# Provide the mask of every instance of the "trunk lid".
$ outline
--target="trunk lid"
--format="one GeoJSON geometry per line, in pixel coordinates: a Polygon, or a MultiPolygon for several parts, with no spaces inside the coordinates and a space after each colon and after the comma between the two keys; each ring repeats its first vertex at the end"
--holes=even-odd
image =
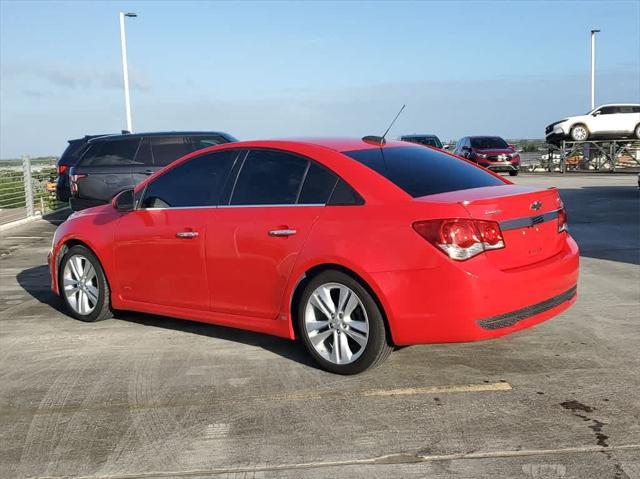
{"type": "Polygon", "coordinates": [[[422,198],[422,200],[432,202],[456,202],[462,205],[473,219],[496,221],[500,224],[505,245],[502,249],[485,252],[486,257],[499,269],[505,270],[524,266],[542,261],[553,256],[561,251],[565,233],[558,233],[557,211],[562,205],[557,189],[514,185],[500,185],[445,193],[422,198]]]}

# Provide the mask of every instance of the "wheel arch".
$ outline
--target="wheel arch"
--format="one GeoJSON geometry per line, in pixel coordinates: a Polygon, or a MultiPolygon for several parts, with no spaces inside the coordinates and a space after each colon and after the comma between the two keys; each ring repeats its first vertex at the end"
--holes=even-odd
{"type": "Polygon", "coordinates": [[[297,319],[297,307],[303,292],[307,284],[315,277],[319,274],[325,271],[337,271],[342,272],[361,284],[371,296],[380,310],[385,324],[387,334],[387,338],[390,344],[395,344],[393,340],[393,331],[389,319],[388,310],[381,299],[381,295],[371,283],[363,275],[348,267],[342,264],[331,262],[327,262],[314,265],[305,270],[297,279],[295,284],[289,297],[288,308],[292,337],[292,339],[298,338],[300,334],[297,319]]]}
{"type": "Polygon", "coordinates": [[[75,237],[72,237],[65,240],[61,245],[56,256],[55,271],[57,292],[60,294],[60,266],[62,259],[69,249],[75,246],[82,246],[88,249],[96,258],[100,264],[106,281],[109,287],[109,290],[113,295],[112,282],[109,276],[109,273],[105,267],[105,263],[98,253],[95,248],[88,243],[75,237]]]}

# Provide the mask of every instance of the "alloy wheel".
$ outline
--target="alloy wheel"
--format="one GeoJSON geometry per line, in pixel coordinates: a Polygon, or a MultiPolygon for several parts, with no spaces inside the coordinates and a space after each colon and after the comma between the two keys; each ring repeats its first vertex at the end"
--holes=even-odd
{"type": "Polygon", "coordinates": [[[307,337],[315,350],[320,356],[334,364],[341,365],[353,363],[361,356],[367,345],[369,338],[369,322],[365,308],[361,300],[353,290],[340,283],[325,283],[314,290],[305,304],[304,323],[307,337]]]}
{"type": "Polygon", "coordinates": [[[81,315],[88,315],[93,311],[98,303],[99,293],[99,285],[96,270],[88,259],[81,255],[77,254],[70,257],[65,264],[63,272],[63,288],[65,296],[70,307],[77,313],[81,315]]]}
{"type": "Polygon", "coordinates": [[[581,126],[576,126],[572,131],[572,135],[574,140],[578,141],[582,141],[586,139],[588,135],[588,133],[585,127],[581,126]]]}

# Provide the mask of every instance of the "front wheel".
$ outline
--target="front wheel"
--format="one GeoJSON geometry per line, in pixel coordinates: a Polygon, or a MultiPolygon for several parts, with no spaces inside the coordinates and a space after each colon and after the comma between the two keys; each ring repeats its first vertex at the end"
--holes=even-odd
{"type": "Polygon", "coordinates": [[[636,139],[640,139],[640,124],[638,124],[635,128],[635,135],[636,139]]]}
{"type": "Polygon", "coordinates": [[[519,174],[519,170],[510,170],[509,173],[510,176],[517,176],[519,174]]]}
{"type": "Polygon", "coordinates": [[[340,374],[356,374],[379,365],[387,358],[392,349],[382,314],[376,302],[368,291],[357,281],[348,275],[338,271],[326,271],[313,278],[307,285],[299,301],[297,318],[300,334],[305,347],[317,363],[325,370],[340,374]]]}
{"type": "Polygon", "coordinates": [[[94,322],[109,318],[113,315],[110,306],[110,290],[100,263],[97,257],[87,248],[81,245],[76,245],[69,249],[63,257],[60,264],[59,285],[60,294],[69,313],[75,318],[87,322],[94,322]]]}
{"type": "Polygon", "coordinates": [[[589,136],[589,132],[585,125],[577,125],[573,127],[572,128],[570,132],[571,139],[575,141],[585,141],[587,140],[589,136]]]}

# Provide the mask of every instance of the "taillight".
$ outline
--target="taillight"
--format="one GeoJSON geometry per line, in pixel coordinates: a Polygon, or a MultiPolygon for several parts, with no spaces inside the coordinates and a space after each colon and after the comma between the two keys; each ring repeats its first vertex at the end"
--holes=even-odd
{"type": "Polygon", "coordinates": [[[485,251],[504,248],[504,241],[498,222],[469,219],[440,219],[416,222],[412,225],[415,231],[428,241],[443,251],[451,258],[455,260],[466,260],[485,251]]]}
{"type": "Polygon", "coordinates": [[[58,165],[58,173],[61,174],[65,173],[69,168],[69,166],[67,165],[58,165]]]}
{"type": "Polygon", "coordinates": [[[77,182],[82,178],[86,177],[86,175],[84,174],[71,174],[70,177],[70,189],[72,193],[77,193],[78,191],[78,187],[77,182]]]}
{"type": "Polygon", "coordinates": [[[567,214],[565,209],[561,207],[558,211],[558,232],[568,231],[567,218],[567,214]]]}

